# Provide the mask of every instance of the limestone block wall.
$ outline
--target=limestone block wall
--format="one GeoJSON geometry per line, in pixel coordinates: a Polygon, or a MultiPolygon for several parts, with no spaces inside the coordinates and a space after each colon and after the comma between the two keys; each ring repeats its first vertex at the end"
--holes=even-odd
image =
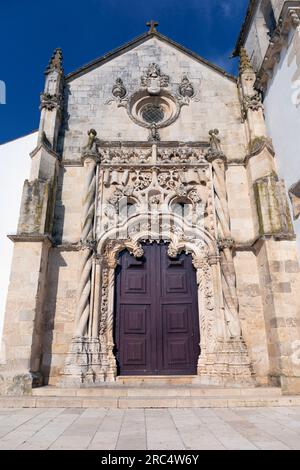
{"type": "MultiPolygon", "coordinates": [[[[15,377],[14,382],[10,385],[14,392],[18,391],[18,371],[22,376],[26,370],[38,374],[40,370],[42,343],[43,317],[43,302],[45,291],[45,283],[40,281],[44,279],[47,268],[47,256],[49,245],[42,242],[34,241],[19,241],[14,245],[14,250],[10,283],[7,300],[7,311],[9,314],[5,316],[3,339],[3,355],[6,371],[4,375],[0,374],[0,389],[1,387],[1,378],[5,380],[5,375],[11,375],[15,377]]],[[[20,388],[19,392],[25,392],[26,382],[20,378],[20,388]]]]}
{"type": "Polygon", "coordinates": [[[248,347],[250,357],[257,381],[260,385],[264,385],[268,384],[269,363],[268,355],[266,327],[265,323],[263,305],[261,293],[261,286],[258,269],[256,256],[254,251],[237,251],[234,260],[237,277],[237,288],[240,306],[240,317],[242,328],[243,336],[248,347]]]}
{"type": "Polygon", "coordinates": [[[49,252],[49,257],[47,279],[47,290],[43,315],[44,319],[43,349],[42,356],[42,373],[47,384],[49,376],[49,384],[56,384],[63,370],[65,361],[74,331],[74,317],[76,309],[77,299],[78,275],[78,269],[80,253],[77,251],[65,251],[58,248],[54,248],[49,252]]]}
{"type": "Polygon", "coordinates": [[[53,231],[53,235],[55,242],[59,245],[63,243],[69,243],[71,244],[78,243],[80,239],[81,229],[81,217],[82,203],[84,184],[84,168],[79,164],[76,166],[64,166],[60,169],[58,177],[58,184],[55,211],[53,231]]]}
{"type": "Polygon", "coordinates": [[[289,386],[290,391],[296,391],[299,386],[299,379],[300,365],[295,354],[295,347],[300,336],[300,327],[299,292],[300,286],[299,265],[295,248],[295,242],[291,241],[279,241],[270,240],[258,243],[256,251],[265,321],[265,325],[270,363],[270,377],[274,376],[275,382],[281,374],[283,375],[282,382],[283,389],[289,386]]]}
{"type": "Polygon", "coordinates": [[[228,198],[231,221],[231,232],[233,237],[237,244],[242,243],[249,243],[249,240],[254,240],[257,233],[256,209],[251,204],[251,200],[249,196],[251,188],[247,175],[247,171],[244,165],[240,164],[229,166],[226,174],[228,193],[228,198]]]}

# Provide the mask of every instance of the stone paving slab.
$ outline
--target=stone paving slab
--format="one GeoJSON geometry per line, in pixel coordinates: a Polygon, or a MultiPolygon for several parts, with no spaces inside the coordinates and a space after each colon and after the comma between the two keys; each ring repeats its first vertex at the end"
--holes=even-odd
{"type": "Polygon", "coordinates": [[[57,449],[132,450],[265,450],[300,450],[300,407],[284,407],[268,408],[196,408],[180,409],[176,408],[166,409],[104,409],[82,408],[0,409],[0,449],[31,450],[57,449]]]}

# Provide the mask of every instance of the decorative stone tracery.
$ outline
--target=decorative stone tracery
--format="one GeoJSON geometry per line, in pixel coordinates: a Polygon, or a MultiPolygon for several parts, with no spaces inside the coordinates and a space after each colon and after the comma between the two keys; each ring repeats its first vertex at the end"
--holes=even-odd
{"type": "Polygon", "coordinates": [[[85,195],[83,201],[82,242],[82,263],[80,267],[79,296],[77,313],[75,319],[75,332],[65,370],[64,383],[72,383],[77,375],[83,383],[115,381],[117,373],[113,334],[114,320],[115,270],[118,264],[119,253],[126,249],[137,259],[143,255],[142,242],[159,243],[169,243],[168,253],[170,257],[175,257],[183,251],[192,254],[194,266],[197,272],[199,315],[201,334],[201,351],[198,368],[200,379],[204,382],[221,383],[231,366],[230,361],[234,363],[235,375],[251,382],[251,372],[247,352],[241,337],[233,260],[225,177],[226,159],[222,151],[218,130],[210,132],[210,143],[190,148],[186,147],[171,148],[165,145],[156,144],[143,147],[125,148],[101,147],[94,133],[89,138],[89,142],[83,153],[83,160],[86,171],[85,195]],[[173,210],[178,204],[189,209],[180,214],[173,210]],[[95,279],[102,284],[97,299],[95,295],[95,279]],[[99,170],[95,170],[100,160],[99,170]],[[217,221],[214,227],[213,220],[217,221]]]}

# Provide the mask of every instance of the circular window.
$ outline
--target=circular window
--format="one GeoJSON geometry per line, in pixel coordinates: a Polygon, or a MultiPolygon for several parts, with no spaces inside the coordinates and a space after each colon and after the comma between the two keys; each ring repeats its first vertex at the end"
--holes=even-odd
{"type": "Polygon", "coordinates": [[[164,112],[161,106],[153,104],[147,104],[142,111],[142,117],[144,121],[150,124],[153,124],[158,123],[164,120],[164,116],[165,116],[164,112]]]}
{"type": "Polygon", "coordinates": [[[156,124],[158,128],[166,127],[176,120],[180,112],[180,107],[177,102],[176,98],[164,91],[163,90],[159,96],[149,96],[149,94],[143,90],[133,94],[128,104],[128,113],[131,119],[137,124],[147,128],[151,128],[153,124],[156,124]]]}

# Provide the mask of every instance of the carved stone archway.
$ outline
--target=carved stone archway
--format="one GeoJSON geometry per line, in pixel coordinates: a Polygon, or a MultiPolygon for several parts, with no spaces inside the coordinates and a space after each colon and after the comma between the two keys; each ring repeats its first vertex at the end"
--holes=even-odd
{"type": "Polygon", "coordinates": [[[141,242],[169,242],[169,256],[174,257],[184,251],[191,254],[197,274],[201,354],[198,364],[199,382],[226,385],[252,383],[251,365],[241,331],[232,249],[233,243],[230,237],[230,224],[225,181],[225,156],[218,148],[217,131],[212,131],[211,146],[204,159],[203,150],[173,149],[152,147],[152,152],[135,150],[126,154],[126,160],[133,159],[134,169],[125,164],[123,168],[107,166],[120,162],[122,155],[111,150],[103,151],[101,167],[95,168],[96,160],[91,157],[92,148],[84,160],[86,171],[86,195],[83,217],[82,258],[80,273],[78,310],[75,319],[75,331],[64,373],[64,380],[72,384],[80,376],[83,383],[94,382],[115,381],[117,372],[113,337],[115,281],[115,274],[119,253],[125,249],[138,258],[142,253],[141,242]],[[179,217],[173,209],[175,201],[191,204],[191,217],[179,217]],[[135,207],[135,212],[122,213],[122,205],[125,200],[135,207]],[[86,235],[85,227],[90,228],[86,235]]]}
{"type": "Polygon", "coordinates": [[[201,342],[200,346],[202,353],[199,358],[198,365],[200,371],[202,355],[207,351],[213,351],[218,329],[216,324],[218,316],[215,311],[218,302],[215,303],[216,294],[220,296],[215,290],[213,280],[215,275],[214,271],[214,267],[218,261],[218,257],[216,253],[210,253],[209,249],[205,249],[206,243],[194,242],[190,240],[180,239],[169,231],[168,233],[157,233],[141,232],[135,235],[131,239],[125,240],[109,240],[103,241],[100,245],[100,252],[103,265],[103,275],[102,277],[105,281],[102,286],[102,302],[105,301],[105,305],[101,309],[100,334],[101,349],[106,356],[103,361],[106,365],[106,371],[102,370],[108,382],[115,380],[116,374],[116,361],[113,352],[114,348],[113,333],[114,316],[115,274],[115,270],[118,264],[118,258],[120,253],[126,249],[136,258],[143,256],[143,249],[141,243],[146,242],[153,243],[163,241],[169,244],[168,255],[173,258],[183,251],[192,254],[193,264],[197,272],[199,319],[201,342]]]}

